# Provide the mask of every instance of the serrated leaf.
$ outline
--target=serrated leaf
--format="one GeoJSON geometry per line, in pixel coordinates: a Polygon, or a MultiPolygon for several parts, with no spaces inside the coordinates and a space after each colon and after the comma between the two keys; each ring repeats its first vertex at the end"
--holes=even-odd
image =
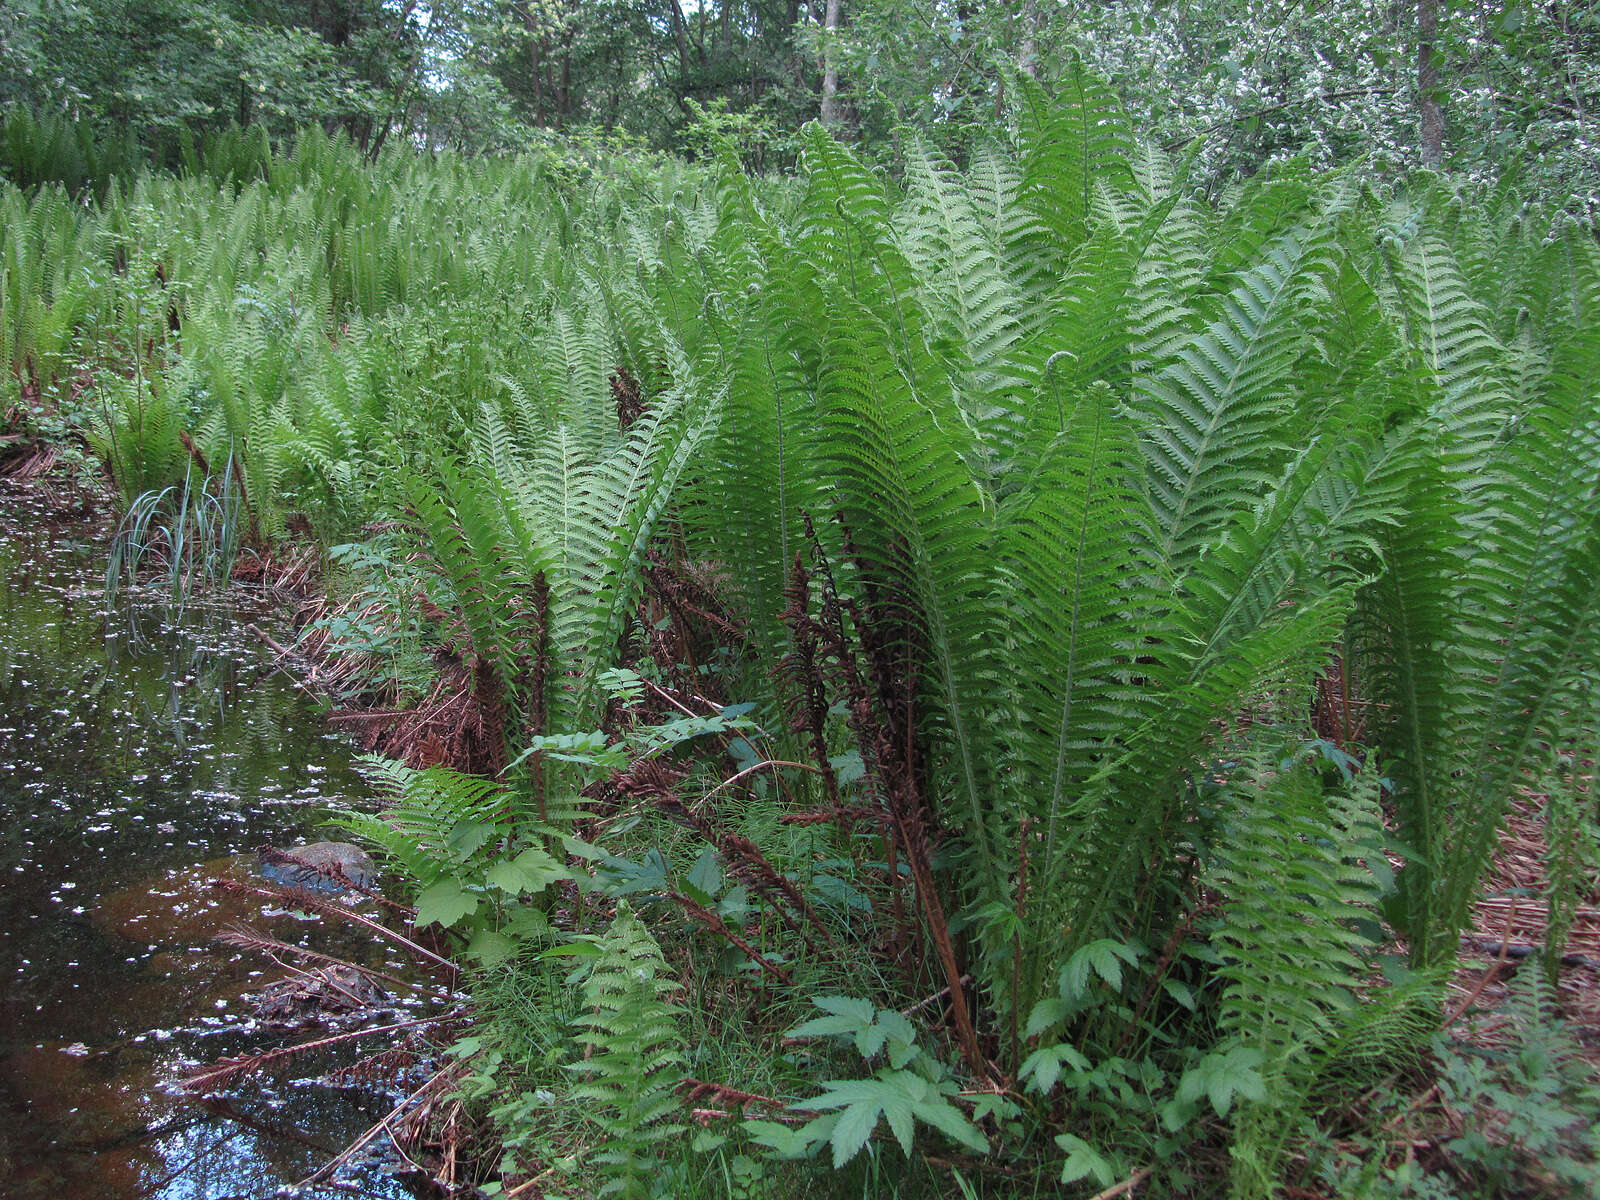
{"type": "Polygon", "coordinates": [[[1038,1048],[1026,1058],[1019,1071],[1019,1078],[1027,1081],[1042,1094],[1048,1095],[1059,1079],[1065,1064],[1069,1064],[1077,1071],[1087,1071],[1090,1067],[1089,1061],[1073,1047],[1063,1044],[1038,1048]]]}
{"type": "Polygon", "coordinates": [[[816,1037],[854,1034],[859,1028],[859,1022],[848,1016],[825,1016],[811,1019],[786,1031],[785,1036],[792,1039],[812,1038],[816,1037]]]}
{"type": "Polygon", "coordinates": [[[536,847],[524,850],[513,859],[497,862],[486,871],[486,879],[489,884],[515,895],[541,892],[551,883],[569,877],[570,872],[544,851],[536,847]]]}
{"type": "Polygon", "coordinates": [[[818,1116],[809,1121],[797,1131],[803,1140],[803,1153],[810,1153],[829,1141],[838,1119],[838,1113],[829,1112],[818,1116]]]}
{"type": "Polygon", "coordinates": [[[1092,967],[1087,946],[1073,954],[1061,969],[1058,978],[1058,989],[1061,999],[1067,1001],[1076,1001],[1082,998],[1092,973],[1092,967]]]}
{"type": "Polygon", "coordinates": [[[1197,1003],[1192,990],[1185,984],[1177,980],[1167,979],[1162,982],[1163,990],[1182,1006],[1191,1012],[1196,1011],[1197,1003]]]}
{"type": "Polygon", "coordinates": [[[1022,1110],[1002,1093],[992,1092],[981,1092],[971,1097],[974,1124],[993,1117],[997,1121],[1009,1120],[1019,1115],[1022,1110]]]}
{"type": "Polygon", "coordinates": [[[831,757],[828,763],[835,773],[837,784],[842,787],[859,782],[865,775],[865,766],[859,751],[853,750],[831,757]]]}
{"type": "Polygon", "coordinates": [[[874,1007],[869,1001],[859,998],[834,995],[813,998],[812,1003],[826,1012],[853,1017],[859,1025],[864,1026],[872,1021],[875,1011],[874,1007]]]}
{"type": "Polygon", "coordinates": [[[1112,1165],[1089,1143],[1071,1134],[1060,1134],[1055,1137],[1056,1144],[1067,1153],[1061,1177],[1061,1183],[1072,1183],[1091,1175],[1101,1186],[1111,1186],[1115,1181],[1116,1173],[1112,1165]]]}
{"type": "Polygon", "coordinates": [[[714,897],[694,885],[686,880],[679,880],[679,889],[684,897],[690,902],[703,908],[711,908],[715,902],[714,897]]]}
{"type": "Polygon", "coordinates": [[[876,1020],[885,1030],[891,1039],[908,1044],[916,1042],[916,1030],[908,1018],[896,1010],[879,1010],[876,1020]]]}
{"type": "Polygon", "coordinates": [[[1061,1074],[1061,1059],[1049,1049],[1041,1049],[1033,1052],[1025,1059],[1019,1070],[1019,1079],[1023,1081],[1031,1088],[1047,1096],[1053,1089],[1061,1074]]]}
{"type": "Polygon", "coordinates": [[[475,895],[465,892],[459,880],[445,879],[427,888],[417,897],[417,910],[415,925],[419,928],[436,923],[447,928],[477,911],[479,898],[475,895]]]}
{"type": "Polygon", "coordinates": [[[869,1080],[826,1080],[823,1084],[826,1091],[820,1095],[804,1102],[800,1107],[816,1110],[842,1108],[861,1100],[876,1100],[882,1087],[882,1080],[874,1078],[869,1080]]]}
{"type": "Polygon", "coordinates": [[[887,1096],[882,1103],[883,1115],[889,1126],[891,1131],[905,1154],[910,1155],[914,1135],[913,1106],[909,1101],[899,1097],[887,1096]]]}
{"type": "Polygon", "coordinates": [[[745,886],[741,885],[732,889],[716,904],[715,909],[719,916],[740,920],[749,910],[748,891],[745,886]]]}
{"type": "Polygon", "coordinates": [[[1218,1073],[1210,1076],[1207,1086],[1207,1096],[1217,1116],[1225,1118],[1230,1110],[1234,1093],[1233,1083],[1224,1074],[1218,1073]]]}
{"type": "Polygon", "coordinates": [[[488,967],[498,966],[514,957],[519,947],[515,940],[498,931],[488,930],[481,930],[473,936],[466,949],[466,954],[488,967]]]}
{"type": "Polygon", "coordinates": [[[987,1153],[990,1148],[986,1137],[954,1106],[942,1100],[930,1100],[916,1104],[913,1109],[917,1117],[938,1129],[953,1140],[978,1153],[987,1153]]]}
{"type": "Polygon", "coordinates": [[[921,1053],[916,1045],[916,1030],[909,1020],[896,1010],[883,1010],[878,1013],[877,1022],[887,1033],[888,1062],[891,1067],[899,1071],[921,1053]]]}
{"type": "Polygon", "coordinates": [[[1064,999],[1056,997],[1048,997],[1036,1003],[1029,1016],[1025,1029],[1024,1036],[1031,1039],[1038,1036],[1064,1019],[1072,1009],[1064,999]]]}
{"type": "Polygon", "coordinates": [[[874,1023],[856,1033],[855,1042],[857,1050],[864,1059],[870,1060],[878,1053],[887,1038],[888,1032],[881,1024],[874,1023]]]}
{"type": "Polygon", "coordinates": [[[840,1113],[830,1140],[833,1154],[833,1165],[837,1169],[854,1157],[864,1147],[877,1123],[881,1108],[877,1098],[853,1102],[840,1113]]]}
{"type": "Polygon", "coordinates": [[[456,823],[448,835],[447,844],[452,855],[461,861],[467,860],[496,834],[496,827],[489,823],[464,820],[456,823]]]}
{"type": "Polygon", "coordinates": [[[1100,940],[1090,945],[1091,961],[1094,969],[1113,991],[1120,991],[1122,979],[1120,958],[1117,952],[1117,944],[1106,940],[1100,940]]]}
{"type": "Polygon", "coordinates": [[[501,931],[518,940],[528,941],[545,937],[551,933],[551,927],[548,919],[543,912],[530,906],[517,904],[506,904],[504,911],[504,918],[501,925],[501,931]]]}
{"type": "Polygon", "coordinates": [[[707,898],[701,904],[708,905],[722,887],[722,873],[715,849],[708,846],[699,856],[687,876],[685,881],[707,898]]]}
{"type": "Polygon", "coordinates": [[[783,1123],[751,1118],[742,1122],[742,1126],[753,1143],[769,1148],[782,1158],[794,1158],[803,1155],[811,1145],[813,1139],[806,1135],[806,1127],[797,1129],[783,1123]]]}
{"type": "Polygon", "coordinates": [[[708,1129],[701,1128],[696,1134],[691,1143],[691,1150],[697,1153],[709,1153],[718,1149],[727,1143],[729,1139],[726,1135],[718,1134],[708,1129]]]}

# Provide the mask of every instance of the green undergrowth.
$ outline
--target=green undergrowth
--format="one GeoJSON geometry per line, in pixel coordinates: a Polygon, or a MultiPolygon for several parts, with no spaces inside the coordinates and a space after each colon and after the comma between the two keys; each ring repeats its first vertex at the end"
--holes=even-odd
{"type": "MultiPolygon", "coordinates": [[[[890,175],[811,126],[793,178],[752,179],[726,145],[704,165],[619,158],[362,155],[314,131],[245,172],[118,173],[92,202],[51,187],[0,190],[0,358],[37,421],[70,422],[184,581],[223,559],[177,553],[201,521],[220,555],[302,539],[324,548],[333,600],[306,635],[349,701],[395,712],[372,769],[384,799],[340,820],[385,854],[414,915],[472,969],[479,1027],[456,1050],[473,1110],[497,1123],[505,1154],[477,1165],[488,1191],[584,1195],[1209,1195],[1368,1194],[1350,1147],[1397,1171],[1414,1144],[1375,1097],[1447,1096],[1417,1194],[1520,1195],[1495,1153],[1554,1153],[1561,1113],[1588,1114],[1587,1086],[1525,1054],[1483,1072],[1436,1042],[1458,947],[1511,804],[1532,788],[1545,829],[1551,938],[1535,965],[1553,976],[1596,858],[1594,782],[1600,659],[1600,253],[1592,229],[1502,183],[1489,190],[1426,174],[1393,188],[1289,163],[1211,196],[1190,185],[1187,161],[1138,143],[1103,83],[1074,68],[1054,94],[1017,77],[1006,116],[961,172],[911,139],[890,175]]],[[[1566,1138],[1571,1165],[1537,1178],[1550,1195],[1579,1195],[1593,1146],[1566,1138]]]]}

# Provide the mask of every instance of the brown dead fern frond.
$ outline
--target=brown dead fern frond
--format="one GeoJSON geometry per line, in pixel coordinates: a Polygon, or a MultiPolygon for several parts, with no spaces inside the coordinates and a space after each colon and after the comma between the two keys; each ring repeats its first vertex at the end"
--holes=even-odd
{"type": "Polygon", "coordinates": [[[305,961],[346,968],[368,977],[428,994],[440,999],[453,999],[451,993],[444,988],[418,981],[409,980],[277,939],[246,925],[237,923],[226,926],[214,939],[221,943],[274,956],[285,956],[305,961]]]}
{"type": "Polygon", "coordinates": [[[460,970],[457,964],[372,918],[305,890],[262,883],[245,883],[228,879],[214,879],[209,886],[238,894],[254,895],[277,900],[285,906],[351,922],[455,974],[460,970]]]}

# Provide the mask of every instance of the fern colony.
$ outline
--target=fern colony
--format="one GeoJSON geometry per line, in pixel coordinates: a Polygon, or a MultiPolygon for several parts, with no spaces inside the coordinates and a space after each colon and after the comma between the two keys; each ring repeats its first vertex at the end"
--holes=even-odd
{"type": "MultiPolygon", "coordinates": [[[[776,1188],[832,1164],[877,1179],[902,1150],[935,1155],[967,1190],[1092,1193],[1134,1176],[1153,1194],[1261,1196],[1316,1173],[1317,1116],[1423,1054],[1443,1011],[1443,984],[1512,796],[1536,778],[1593,757],[1600,636],[1600,251],[1591,230],[1502,191],[1467,198],[1426,180],[1401,193],[1290,167],[1210,202],[1185,185],[1184,163],[1134,142],[1103,88],[1082,73],[1056,98],[1019,78],[1012,122],[961,171],[913,148],[889,181],[814,127],[793,182],[657,162],[359,157],[313,132],[281,157],[252,144],[220,147],[179,175],[118,176],[92,205],[50,188],[0,194],[0,353],[41,408],[72,414],[128,503],[205,472],[244,508],[256,544],[280,541],[300,518],[327,545],[386,529],[342,584],[434,662],[458,661],[475,725],[455,768],[379,765],[393,808],[348,820],[391,852],[419,891],[418,923],[446,926],[478,965],[483,1034],[462,1050],[508,1144],[504,1178],[577,1193],[776,1188]]],[[[1578,898],[1589,847],[1582,786],[1567,782],[1549,800],[1553,929],[1578,898]]]]}

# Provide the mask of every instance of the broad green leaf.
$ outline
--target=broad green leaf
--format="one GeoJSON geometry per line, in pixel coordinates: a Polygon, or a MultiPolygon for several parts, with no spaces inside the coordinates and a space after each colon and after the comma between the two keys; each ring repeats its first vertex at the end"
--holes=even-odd
{"type": "Polygon", "coordinates": [[[415,925],[419,928],[436,923],[444,927],[452,926],[462,919],[475,913],[479,904],[479,897],[464,891],[460,881],[455,879],[445,879],[424,890],[418,897],[415,925]]]}
{"type": "Polygon", "coordinates": [[[485,845],[497,832],[496,827],[490,823],[470,821],[459,821],[451,830],[448,840],[448,845],[452,855],[458,860],[464,862],[485,845]]]}
{"type": "Polygon", "coordinates": [[[927,1100],[914,1105],[915,1116],[933,1126],[955,1141],[978,1153],[987,1153],[990,1148],[988,1141],[979,1129],[969,1121],[958,1108],[942,1100],[927,1100]]]}
{"type": "Polygon", "coordinates": [[[786,1038],[797,1039],[841,1035],[855,1035],[860,1028],[860,1023],[851,1016],[826,1016],[811,1019],[786,1031],[786,1038]]]}
{"type": "Polygon", "coordinates": [[[1038,1036],[1062,1021],[1071,1011],[1069,1004],[1063,999],[1056,997],[1046,997],[1035,1004],[1027,1020],[1024,1036],[1030,1039],[1038,1036]]]}
{"type": "Polygon", "coordinates": [[[1090,1176],[1100,1185],[1108,1187],[1115,1183],[1116,1173],[1114,1166],[1089,1143],[1071,1134],[1060,1134],[1055,1137],[1056,1144],[1067,1153],[1061,1176],[1061,1183],[1072,1183],[1090,1176]]]}
{"type": "Polygon", "coordinates": [[[876,1098],[852,1103],[843,1109],[836,1122],[830,1142],[833,1154],[833,1165],[837,1169],[856,1155],[864,1147],[877,1123],[882,1103],[876,1098]]]}
{"type": "Polygon", "coordinates": [[[485,966],[492,967],[497,966],[513,958],[518,952],[518,944],[514,939],[500,932],[491,930],[481,930],[473,936],[466,949],[466,955],[475,958],[485,966]]]}
{"type": "Polygon", "coordinates": [[[1076,1071],[1089,1071],[1090,1062],[1073,1047],[1063,1044],[1038,1048],[1026,1058],[1019,1071],[1019,1078],[1043,1094],[1049,1094],[1059,1079],[1064,1065],[1069,1065],[1076,1071]]]}
{"type": "Polygon", "coordinates": [[[515,895],[542,892],[550,883],[570,877],[570,872],[542,849],[533,846],[521,852],[514,859],[497,862],[486,872],[487,883],[515,895]]]}
{"type": "Polygon", "coordinates": [[[700,902],[708,905],[722,887],[722,873],[715,849],[709,846],[699,855],[685,880],[707,899],[700,902]]]}
{"type": "Polygon", "coordinates": [[[912,1149],[914,1122],[914,1105],[904,1097],[886,1094],[882,1103],[883,1114],[894,1136],[905,1154],[909,1155],[912,1149]]]}
{"type": "Polygon", "coordinates": [[[873,1020],[875,1009],[871,1002],[860,998],[833,995],[813,998],[812,1003],[826,1012],[854,1018],[860,1026],[865,1026],[873,1020]]]}
{"type": "Polygon", "coordinates": [[[796,1158],[805,1154],[812,1142],[804,1128],[795,1128],[784,1123],[751,1118],[742,1121],[742,1127],[755,1144],[769,1148],[782,1158],[796,1158]]]}

